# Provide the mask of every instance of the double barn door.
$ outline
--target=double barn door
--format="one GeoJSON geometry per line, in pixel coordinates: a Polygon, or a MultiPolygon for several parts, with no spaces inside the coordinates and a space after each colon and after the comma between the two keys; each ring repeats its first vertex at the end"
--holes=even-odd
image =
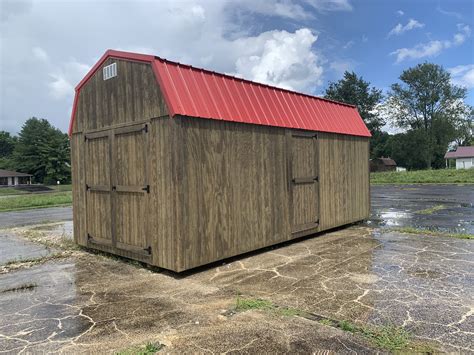
{"type": "Polygon", "coordinates": [[[86,190],[86,222],[88,243],[110,247],[146,256],[151,254],[151,247],[149,241],[147,214],[150,188],[148,174],[148,124],[144,123],[85,134],[85,146],[84,159],[86,190]]]}
{"type": "Polygon", "coordinates": [[[313,132],[305,132],[291,131],[290,135],[289,154],[290,211],[290,216],[292,233],[298,235],[310,231],[315,231],[319,224],[319,191],[318,152],[317,135],[313,132]]]}

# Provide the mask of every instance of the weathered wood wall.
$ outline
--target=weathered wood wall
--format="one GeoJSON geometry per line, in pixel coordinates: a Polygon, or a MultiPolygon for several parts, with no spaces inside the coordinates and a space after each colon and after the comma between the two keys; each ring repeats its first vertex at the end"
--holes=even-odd
{"type": "Polygon", "coordinates": [[[369,209],[368,150],[368,139],[334,134],[318,133],[316,143],[307,138],[290,138],[293,131],[279,128],[191,118],[181,118],[177,149],[181,149],[177,186],[180,223],[182,227],[179,238],[182,258],[178,263],[180,271],[308,234],[325,230],[367,218],[369,209]],[[296,185],[291,181],[295,176],[309,178],[319,173],[319,183],[296,185]],[[303,225],[308,228],[306,233],[297,228],[303,225]],[[318,220],[320,225],[312,226],[311,221],[318,220]]]}
{"type": "Polygon", "coordinates": [[[178,178],[180,217],[182,228],[180,232],[181,252],[180,269],[186,269],[277,243],[290,238],[288,203],[288,189],[285,130],[273,127],[239,124],[221,121],[186,118],[182,118],[180,123],[181,129],[180,141],[181,153],[178,178]]]}
{"type": "Polygon", "coordinates": [[[364,219],[368,217],[370,208],[369,183],[369,142],[368,138],[326,133],[319,133],[318,138],[319,145],[320,193],[320,231],[325,230],[364,219]]]}

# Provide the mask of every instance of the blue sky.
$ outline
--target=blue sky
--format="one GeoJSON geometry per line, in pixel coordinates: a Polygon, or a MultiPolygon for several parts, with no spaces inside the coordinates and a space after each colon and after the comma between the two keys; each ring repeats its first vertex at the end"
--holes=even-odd
{"type": "Polygon", "coordinates": [[[314,94],[322,94],[329,81],[340,79],[344,70],[352,70],[385,91],[397,81],[402,70],[425,61],[440,64],[453,73],[453,83],[466,86],[469,90],[467,103],[474,105],[474,44],[472,31],[474,27],[474,0],[397,1],[381,0],[185,0],[137,1],[115,0],[0,0],[0,17],[1,62],[0,71],[0,130],[18,132],[26,119],[31,116],[44,117],[63,131],[67,130],[75,86],[106,49],[118,49],[158,55],[170,59],[283,87],[314,94]]]}

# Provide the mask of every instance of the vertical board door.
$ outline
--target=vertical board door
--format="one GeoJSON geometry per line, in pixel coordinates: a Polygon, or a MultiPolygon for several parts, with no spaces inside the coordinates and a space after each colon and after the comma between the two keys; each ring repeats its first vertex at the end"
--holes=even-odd
{"type": "Polygon", "coordinates": [[[319,193],[317,137],[315,133],[311,132],[298,132],[292,131],[290,138],[289,160],[290,182],[290,196],[291,200],[290,205],[291,211],[292,233],[297,233],[306,231],[317,227],[319,223],[319,193]]]}
{"type": "Polygon", "coordinates": [[[110,174],[110,156],[111,136],[109,131],[85,134],[85,157],[86,208],[86,223],[87,239],[91,242],[108,245],[112,245],[112,227],[110,218],[111,214],[111,210],[112,198],[111,194],[112,190],[110,174]]]}
{"type": "Polygon", "coordinates": [[[112,217],[113,233],[117,248],[137,253],[151,254],[148,229],[149,222],[147,218],[148,202],[150,189],[148,175],[148,124],[143,124],[113,129],[112,172],[113,189],[112,217]]]}

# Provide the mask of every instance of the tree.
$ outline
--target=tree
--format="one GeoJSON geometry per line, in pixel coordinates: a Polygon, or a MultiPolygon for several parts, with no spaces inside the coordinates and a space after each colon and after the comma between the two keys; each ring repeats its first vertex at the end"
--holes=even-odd
{"type": "Polygon", "coordinates": [[[13,152],[17,139],[8,132],[4,131],[0,131],[0,157],[6,157],[10,156],[13,152]]]}
{"type": "Polygon", "coordinates": [[[70,182],[70,152],[68,135],[51,126],[47,120],[33,117],[27,120],[23,126],[19,134],[17,143],[13,152],[13,159],[16,169],[20,171],[32,174],[36,182],[51,184],[58,182],[65,183],[70,182]]]}
{"type": "Polygon", "coordinates": [[[9,132],[4,131],[0,131],[0,169],[12,169],[13,164],[12,159],[12,154],[17,141],[16,137],[11,135],[9,132]]]}
{"type": "Polygon", "coordinates": [[[347,103],[357,106],[359,112],[364,121],[371,132],[380,131],[381,128],[385,123],[382,117],[378,115],[375,109],[378,104],[382,101],[383,96],[381,90],[374,87],[370,87],[370,83],[365,81],[362,77],[357,76],[354,72],[350,72],[346,71],[342,79],[336,82],[331,82],[326,90],[325,95],[326,98],[347,103]]]}
{"type": "Polygon", "coordinates": [[[385,105],[386,114],[398,127],[420,132],[415,134],[422,146],[411,153],[420,155],[422,149],[425,160],[424,168],[439,167],[439,157],[445,153],[450,142],[456,138],[456,127],[460,127],[465,120],[466,112],[469,108],[464,102],[466,95],[466,89],[451,84],[450,74],[438,64],[424,63],[403,71],[400,77],[401,83],[393,84],[385,105]],[[423,140],[419,136],[423,134],[423,140]]]}

